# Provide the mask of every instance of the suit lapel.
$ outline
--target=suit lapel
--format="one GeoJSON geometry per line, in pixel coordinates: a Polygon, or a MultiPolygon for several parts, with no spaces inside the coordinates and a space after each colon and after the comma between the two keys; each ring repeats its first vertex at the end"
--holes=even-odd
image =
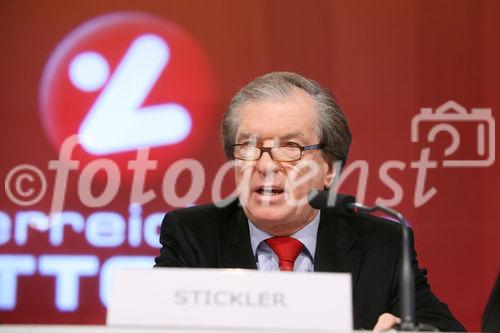
{"type": "Polygon", "coordinates": [[[218,266],[222,268],[235,268],[256,269],[256,263],[251,247],[250,236],[247,219],[242,210],[237,203],[234,206],[233,213],[228,222],[222,228],[222,233],[217,246],[218,266]]]}
{"type": "MultiPolygon", "coordinates": [[[[355,246],[358,241],[358,237],[341,217],[327,210],[322,210],[318,230],[316,250],[314,260],[314,270],[321,272],[351,272],[353,279],[353,291],[356,284],[363,252],[355,246]]],[[[237,203],[232,208],[233,212],[227,222],[222,228],[220,237],[217,246],[217,251],[218,267],[223,268],[233,268],[256,269],[256,265],[255,258],[252,252],[247,218],[237,203]]]]}
{"type": "Polygon", "coordinates": [[[347,224],[345,220],[340,216],[332,213],[328,210],[322,210],[321,215],[320,224],[318,230],[316,250],[314,261],[314,270],[325,272],[348,272],[352,273],[353,291],[355,289],[362,257],[363,251],[355,246],[358,241],[358,237],[347,224]]]}

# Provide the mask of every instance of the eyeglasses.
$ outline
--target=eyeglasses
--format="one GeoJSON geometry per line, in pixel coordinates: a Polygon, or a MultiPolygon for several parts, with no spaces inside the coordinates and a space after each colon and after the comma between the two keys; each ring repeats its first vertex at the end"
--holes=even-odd
{"type": "Polygon", "coordinates": [[[255,161],[259,160],[263,153],[266,152],[270,155],[271,159],[277,162],[291,162],[301,160],[303,151],[315,150],[324,148],[324,145],[320,144],[301,146],[295,143],[287,143],[274,147],[264,147],[256,145],[253,143],[243,143],[241,144],[233,144],[233,156],[237,159],[247,161],[255,161]]]}

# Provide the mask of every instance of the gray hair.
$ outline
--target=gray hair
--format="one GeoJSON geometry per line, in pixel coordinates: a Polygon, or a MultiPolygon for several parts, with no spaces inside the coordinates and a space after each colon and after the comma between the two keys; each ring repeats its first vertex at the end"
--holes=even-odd
{"type": "Polygon", "coordinates": [[[318,116],[318,121],[317,128],[320,139],[320,144],[324,145],[323,153],[329,162],[337,161],[341,161],[343,166],[345,165],[347,158],[351,141],[351,135],[347,121],[343,113],[330,92],[326,89],[321,87],[317,82],[306,78],[298,74],[289,72],[272,72],[257,78],[239,90],[230,102],[222,120],[221,133],[226,157],[230,159],[234,159],[232,146],[236,141],[236,137],[239,126],[239,111],[242,106],[248,102],[252,102],[286,97],[290,95],[293,88],[298,88],[308,93],[316,101],[316,109],[318,116]]]}

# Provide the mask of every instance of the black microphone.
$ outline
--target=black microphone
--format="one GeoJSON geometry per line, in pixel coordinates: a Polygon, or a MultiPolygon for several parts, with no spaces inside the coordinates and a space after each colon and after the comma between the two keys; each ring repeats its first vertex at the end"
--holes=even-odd
{"type": "Polygon", "coordinates": [[[324,209],[329,208],[333,209],[337,213],[346,213],[354,210],[355,197],[353,196],[327,191],[314,190],[309,192],[308,199],[309,203],[313,208],[320,209],[324,209]]]}
{"type": "Polygon", "coordinates": [[[401,213],[391,208],[380,205],[369,207],[359,203],[355,202],[355,197],[343,194],[336,193],[328,190],[324,191],[313,190],[309,194],[309,202],[312,207],[318,209],[333,209],[336,213],[359,212],[370,213],[376,211],[381,211],[397,219],[401,225],[402,229],[401,247],[402,247],[401,261],[400,286],[400,308],[401,324],[398,325],[397,329],[403,331],[437,331],[437,329],[430,325],[420,324],[416,325],[415,312],[415,297],[414,274],[412,264],[410,232],[405,219],[401,213]]]}

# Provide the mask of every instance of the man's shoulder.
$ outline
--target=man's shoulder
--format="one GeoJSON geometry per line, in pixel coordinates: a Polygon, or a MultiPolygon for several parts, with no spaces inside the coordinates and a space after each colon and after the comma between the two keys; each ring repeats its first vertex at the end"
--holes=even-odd
{"type": "Polygon", "coordinates": [[[343,219],[350,229],[352,229],[359,238],[374,238],[380,240],[390,240],[400,239],[401,235],[401,225],[397,222],[380,217],[368,214],[353,212],[351,213],[342,215],[343,219]]]}

